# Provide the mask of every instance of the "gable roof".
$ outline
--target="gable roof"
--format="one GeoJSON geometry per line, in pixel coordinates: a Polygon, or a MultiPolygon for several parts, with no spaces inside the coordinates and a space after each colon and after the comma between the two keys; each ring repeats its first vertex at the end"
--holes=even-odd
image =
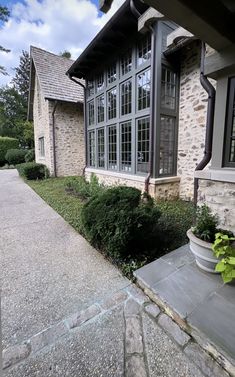
{"type": "MultiPolygon", "coordinates": [[[[44,98],[47,99],[76,103],[83,103],[83,88],[79,85],[70,80],[66,73],[73,63],[74,61],[70,59],[56,55],[52,53],[30,45],[30,58],[31,60],[30,77],[29,108],[28,109],[28,118],[32,120],[32,117],[35,76],[38,78],[41,92],[44,98]]],[[[78,80],[83,84],[84,80],[78,80]]]]}

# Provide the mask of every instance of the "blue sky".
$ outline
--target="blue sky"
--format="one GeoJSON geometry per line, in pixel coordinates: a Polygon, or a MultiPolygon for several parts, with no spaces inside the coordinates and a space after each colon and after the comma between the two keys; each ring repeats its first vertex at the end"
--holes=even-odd
{"type": "Polygon", "coordinates": [[[14,72],[13,68],[19,65],[19,57],[23,49],[29,51],[30,45],[34,45],[57,54],[65,50],[71,51],[72,58],[76,59],[91,40],[104,25],[125,0],[114,0],[111,10],[106,14],[99,12],[98,5],[98,0],[0,0],[1,5],[7,6],[11,13],[9,20],[0,26],[0,37],[1,45],[11,50],[11,53],[6,53],[0,52],[0,61],[7,69],[9,76],[4,76],[0,75],[0,86],[5,85],[9,83],[14,72]]]}

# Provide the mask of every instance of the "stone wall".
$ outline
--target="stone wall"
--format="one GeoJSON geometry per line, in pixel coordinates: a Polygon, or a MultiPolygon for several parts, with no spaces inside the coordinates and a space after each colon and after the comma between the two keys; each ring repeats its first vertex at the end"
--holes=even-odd
{"type": "Polygon", "coordinates": [[[194,41],[191,45],[184,49],[181,54],[180,92],[179,111],[179,123],[178,146],[178,174],[181,178],[180,191],[180,197],[187,200],[193,198],[193,190],[194,172],[195,168],[202,158],[204,151],[205,131],[207,107],[207,94],[202,87],[200,83],[200,54],[201,50],[199,41],[194,41]]]}
{"type": "Polygon", "coordinates": [[[49,110],[48,101],[44,99],[41,93],[40,86],[37,77],[35,79],[34,97],[33,108],[34,137],[35,143],[35,154],[36,162],[45,164],[48,168],[51,173],[53,166],[53,158],[51,146],[51,136],[49,128],[49,110]],[[39,155],[39,138],[44,137],[45,157],[39,155]]]}
{"type": "MultiPolygon", "coordinates": [[[[58,102],[54,116],[55,122],[55,134],[56,156],[57,175],[60,176],[77,175],[81,175],[83,171],[85,163],[84,123],[83,118],[83,106],[75,103],[58,102]]],[[[36,162],[45,164],[48,168],[52,177],[54,174],[54,164],[53,141],[52,113],[56,102],[45,100],[40,90],[40,86],[37,77],[35,80],[35,85],[33,110],[34,128],[35,148],[36,162]],[[44,137],[45,156],[43,158],[39,153],[39,137],[44,137]]]]}
{"type": "MultiPolygon", "coordinates": [[[[149,189],[149,194],[157,199],[174,199],[178,198],[179,194],[179,179],[176,178],[172,179],[165,178],[167,179],[161,179],[157,180],[151,179],[149,189]]],[[[108,186],[113,186],[124,185],[137,188],[143,192],[145,188],[145,177],[129,176],[125,177],[124,175],[118,174],[116,176],[103,173],[99,173],[99,171],[95,169],[94,173],[99,180],[99,182],[104,184],[108,186]]],[[[87,168],[85,175],[89,181],[92,173],[87,168]]]]}
{"type": "MultiPolygon", "coordinates": [[[[85,164],[85,152],[84,131],[83,108],[81,104],[74,103],[58,102],[54,116],[55,122],[55,139],[56,163],[57,175],[61,176],[82,175],[85,164]]],[[[53,102],[49,102],[50,129],[52,130],[52,113],[54,106],[53,102]]],[[[54,174],[54,169],[52,169],[52,174],[54,174]]],[[[53,148],[52,143],[50,148],[53,148]]]]}
{"type": "Polygon", "coordinates": [[[207,180],[199,180],[198,203],[201,204],[205,203],[212,209],[213,213],[218,214],[220,220],[220,224],[221,228],[232,230],[235,233],[235,183],[223,182],[207,180]]]}

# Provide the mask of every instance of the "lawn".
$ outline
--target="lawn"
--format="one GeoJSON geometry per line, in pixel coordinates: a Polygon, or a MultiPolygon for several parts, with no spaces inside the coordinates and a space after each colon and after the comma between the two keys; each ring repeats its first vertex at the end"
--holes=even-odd
{"type": "MultiPolygon", "coordinates": [[[[94,181],[89,185],[80,177],[67,177],[65,178],[51,178],[43,180],[31,181],[26,181],[33,190],[40,196],[76,230],[85,236],[81,222],[81,212],[84,204],[92,193],[96,195],[99,190],[98,182],[94,181]]],[[[160,220],[160,227],[162,234],[165,234],[166,247],[154,255],[144,256],[137,258],[113,258],[109,256],[110,261],[117,265],[128,278],[132,278],[133,271],[145,264],[150,262],[163,254],[175,249],[179,247],[187,242],[186,232],[192,224],[195,216],[195,209],[192,203],[177,200],[171,201],[156,202],[155,206],[159,207],[162,214],[160,220]]]]}
{"type": "Polygon", "coordinates": [[[76,197],[67,193],[66,190],[66,186],[71,179],[69,176],[65,178],[51,178],[43,180],[33,181],[28,180],[27,182],[30,187],[40,196],[57,212],[72,226],[78,231],[81,232],[80,214],[82,207],[82,202],[76,197]]]}

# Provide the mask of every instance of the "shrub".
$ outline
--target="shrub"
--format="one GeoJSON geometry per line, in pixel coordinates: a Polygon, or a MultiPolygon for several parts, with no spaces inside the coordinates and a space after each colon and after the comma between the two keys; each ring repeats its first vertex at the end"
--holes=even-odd
{"type": "Polygon", "coordinates": [[[217,216],[212,214],[211,209],[205,204],[199,207],[198,207],[196,215],[196,221],[195,225],[192,229],[192,230],[196,237],[200,238],[202,240],[210,242],[214,242],[215,238],[215,234],[217,233],[218,220],[217,216]]]}
{"type": "Polygon", "coordinates": [[[105,189],[104,185],[100,184],[98,179],[95,174],[91,174],[90,182],[86,181],[84,177],[75,177],[71,178],[69,182],[67,183],[66,187],[81,198],[84,199],[90,198],[99,194],[105,190],[105,189]]]}
{"type": "Polygon", "coordinates": [[[28,162],[16,166],[17,169],[20,175],[25,178],[29,180],[31,180],[44,179],[49,177],[49,172],[46,166],[45,165],[33,162],[28,162]]]}
{"type": "Polygon", "coordinates": [[[115,259],[129,257],[139,258],[143,259],[145,255],[149,256],[156,251],[157,242],[159,235],[157,231],[157,223],[160,216],[160,212],[153,204],[151,200],[144,203],[141,199],[141,192],[135,188],[120,186],[114,188],[108,189],[98,195],[91,198],[84,206],[82,210],[81,217],[82,224],[86,235],[92,244],[99,248],[115,259]]]}
{"type": "Polygon", "coordinates": [[[173,201],[161,201],[156,203],[157,209],[158,207],[162,214],[159,220],[159,230],[161,233],[161,242],[162,248],[166,251],[170,251],[175,249],[187,243],[188,241],[186,233],[188,229],[192,226],[195,218],[196,212],[195,205],[191,202],[187,202],[180,200],[175,200],[173,201]]]}
{"type": "Polygon", "coordinates": [[[25,162],[25,156],[27,152],[26,150],[16,149],[9,149],[6,154],[5,158],[8,163],[13,165],[20,164],[24,162],[25,162]]]}
{"type": "Polygon", "coordinates": [[[17,139],[8,137],[1,137],[0,135],[0,166],[4,165],[5,161],[6,163],[5,156],[6,154],[9,149],[13,149],[18,148],[19,144],[19,142],[17,139]]]}
{"type": "Polygon", "coordinates": [[[30,150],[29,149],[25,155],[25,162],[31,162],[35,161],[35,150],[33,149],[30,150]]]}

